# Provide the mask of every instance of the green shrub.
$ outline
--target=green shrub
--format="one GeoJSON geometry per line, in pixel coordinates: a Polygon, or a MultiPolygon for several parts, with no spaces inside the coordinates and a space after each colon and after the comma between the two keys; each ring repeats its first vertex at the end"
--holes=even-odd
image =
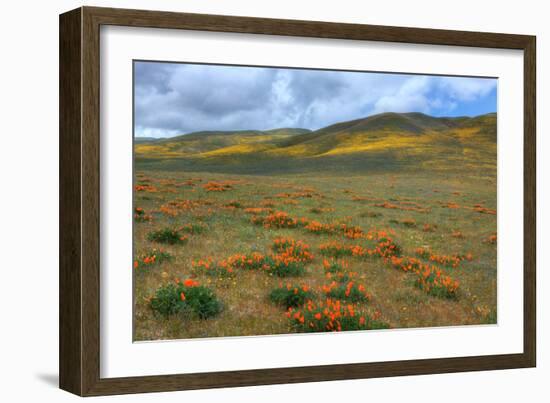
{"type": "Polygon", "coordinates": [[[226,266],[233,269],[253,270],[257,270],[267,268],[268,263],[271,262],[266,256],[258,252],[250,252],[252,253],[238,254],[234,254],[223,260],[218,264],[221,266],[226,266]]]}
{"type": "Polygon", "coordinates": [[[390,328],[387,323],[372,318],[366,313],[357,310],[356,306],[343,304],[338,300],[332,300],[328,299],[326,302],[317,304],[311,301],[307,302],[305,307],[301,309],[289,309],[286,314],[290,321],[292,327],[298,332],[322,332],[341,331],[362,330],[383,329],[390,328]]]}
{"type": "Polygon", "coordinates": [[[177,231],[189,234],[201,234],[205,232],[207,228],[206,226],[200,223],[190,223],[182,226],[177,229],[177,231]]]}
{"type": "Polygon", "coordinates": [[[289,257],[279,255],[275,255],[266,257],[265,262],[265,266],[270,274],[280,277],[301,276],[305,274],[305,266],[304,262],[297,258],[289,257]]]}
{"type": "Polygon", "coordinates": [[[335,258],[339,258],[345,256],[352,256],[353,252],[351,248],[347,245],[334,241],[330,241],[330,242],[323,244],[319,246],[321,254],[327,256],[335,258]]]}
{"type": "Polygon", "coordinates": [[[357,273],[355,272],[338,272],[334,273],[328,273],[326,274],[326,278],[337,282],[341,284],[350,282],[355,277],[357,273]]]}
{"type": "Polygon", "coordinates": [[[270,294],[270,300],[274,303],[283,306],[287,309],[290,307],[297,307],[303,305],[307,301],[312,299],[316,296],[310,289],[307,285],[294,285],[288,284],[285,286],[281,286],[272,290],[270,294]]]}
{"type": "Polygon", "coordinates": [[[334,281],[329,285],[323,287],[323,290],[328,297],[348,302],[367,302],[371,299],[370,295],[362,284],[358,284],[353,281],[346,280],[338,282],[334,281]]]}
{"type": "Polygon", "coordinates": [[[376,248],[378,252],[374,255],[385,258],[389,258],[393,256],[397,256],[397,257],[401,256],[402,251],[400,246],[393,241],[392,239],[388,238],[380,238],[378,244],[376,248]]]}
{"type": "Polygon", "coordinates": [[[182,244],[186,243],[188,240],[188,236],[182,234],[177,230],[165,228],[163,229],[151,232],[148,234],[147,239],[152,242],[162,243],[171,245],[182,244]]]}
{"type": "Polygon", "coordinates": [[[168,284],[159,288],[151,300],[151,308],[159,314],[165,317],[177,314],[190,312],[196,315],[201,319],[204,319],[215,316],[220,313],[222,309],[222,305],[213,292],[208,288],[200,285],[194,280],[188,279],[183,282],[179,282],[168,284]]]}
{"type": "Polygon", "coordinates": [[[167,252],[160,250],[154,249],[142,255],[134,261],[134,267],[135,269],[148,267],[163,263],[163,262],[172,260],[173,256],[167,252]]]}
{"type": "Polygon", "coordinates": [[[139,207],[135,207],[134,210],[134,221],[137,222],[147,222],[152,221],[152,215],[148,214],[146,214],[144,209],[139,207]]]}
{"type": "Polygon", "coordinates": [[[340,273],[345,270],[348,266],[348,263],[344,261],[340,261],[332,259],[331,260],[325,259],[323,259],[323,266],[325,273],[329,273],[333,274],[340,273]]]}
{"type": "Polygon", "coordinates": [[[428,294],[435,297],[451,299],[456,299],[460,283],[449,276],[444,274],[440,269],[434,266],[426,266],[416,272],[416,277],[415,286],[422,290],[428,294]]]}
{"type": "Polygon", "coordinates": [[[235,272],[234,267],[228,264],[226,260],[217,263],[211,258],[206,258],[193,261],[192,266],[195,270],[195,272],[199,272],[209,276],[223,278],[231,278],[235,276],[235,272]]]}
{"type": "Polygon", "coordinates": [[[297,241],[291,238],[280,237],[273,240],[272,249],[278,254],[282,256],[286,256],[298,259],[306,263],[311,262],[313,258],[309,245],[304,242],[300,240],[297,241]]]}

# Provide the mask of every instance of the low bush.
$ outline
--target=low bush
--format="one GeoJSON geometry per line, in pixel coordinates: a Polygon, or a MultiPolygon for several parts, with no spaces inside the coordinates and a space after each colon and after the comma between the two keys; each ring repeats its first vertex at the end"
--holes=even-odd
{"type": "Polygon", "coordinates": [[[435,254],[429,250],[424,248],[417,248],[415,252],[418,256],[422,258],[441,265],[452,268],[457,268],[461,262],[465,260],[470,261],[474,259],[471,253],[464,254],[444,255],[439,255],[435,254]]]}
{"type": "Polygon", "coordinates": [[[378,320],[370,317],[367,313],[358,311],[356,306],[352,304],[343,304],[338,300],[327,299],[326,301],[319,303],[308,301],[302,309],[297,309],[289,308],[286,314],[290,321],[292,327],[298,332],[324,332],[341,331],[360,330],[385,329],[389,327],[387,323],[378,320]]]}
{"type": "Polygon", "coordinates": [[[327,280],[334,281],[335,281],[342,284],[343,283],[347,283],[353,280],[357,276],[357,272],[349,271],[347,272],[338,272],[334,273],[326,272],[325,276],[327,280]]]}
{"type": "Polygon", "coordinates": [[[201,259],[193,263],[193,267],[206,273],[206,274],[228,276],[233,275],[234,271],[238,269],[243,270],[263,270],[272,275],[280,277],[295,276],[299,276],[305,274],[305,265],[313,260],[313,256],[309,251],[309,246],[301,241],[296,241],[289,238],[276,238],[272,246],[275,253],[267,255],[258,252],[254,252],[246,254],[236,254],[228,257],[215,263],[212,258],[201,259]]]}
{"type": "Polygon", "coordinates": [[[416,272],[417,277],[415,283],[416,286],[428,294],[439,298],[456,299],[459,286],[459,282],[446,275],[443,274],[441,270],[434,266],[431,267],[427,266],[416,272]]]}
{"type": "Polygon", "coordinates": [[[369,257],[374,257],[389,258],[393,256],[400,256],[401,252],[401,248],[390,238],[384,238],[376,239],[370,238],[370,233],[365,236],[367,242],[375,244],[369,248],[359,245],[349,245],[334,241],[333,241],[320,245],[320,250],[323,255],[338,258],[344,256],[369,257]]]}
{"type": "Polygon", "coordinates": [[[161,287],[156,291],[155,295],[151,300],[150,305],[152,310],[165,317],[178,314],[192,313],[201,319],[204,319],[215,316],[220,313],[222,309],[222,305],[213,292],[208,287],[201,286],[196,280],[188,279],[182,282],[171,283],[161,287]]]}
{"type": "Polygon", "coordinates": [[[172,255],[167,252],[160,250],[153,249],[153,250],[144,254],[134,261],[134,269],[143,268],[159,264],[163,262],[172,260],[172,255]]]}
{"type": "Polygon", "coordinates": [[[385,258],[389,258],[393,256],[401,256],[401,247],[397,244],[390,238],[386,238],[384,239],[380,239],[378,245],[376,246],[373,254],[385,258]]]}
{"type": "Polygon", "coordinates": [[[301,259],[285,254],[275,254],[277,255],[268,256],[266,259],[265,264],[268,272],[273,275],[280,277],[301,276],[305,274],[305,263],[301,259]]]}
{"type": "Polygon", "coordinates": [[[253,252],[248,254],[237,254],[230,256],[226,259],[222,260],[218,265],[229,267],[235,269],[254,270],[263,269],[267,269],[268,263],[266,259],[266,256],[258,252],[253,252]]]}
{"type": "Polygon", "coordinates": [[[332,234],[336,232],[337,230],[335,225],[331,224],[326,224],[322,223],[312,220],[313,221],[309,221],[307,225],[304,226],[305,230],[314,234],[332,234]]]}
{"type": "Polygon", "coordinates": [[[307,302],[308,300],[312,300],[316,295],[311,291],[309,286],[305,285],[293,285],[288,283],[285,285],[281,285],[277,288],[273,289],[269,297],[271,301],[279,305],[284,306],[286,310],[291,307],[296,307],[301,306],[307,302]]]}
{"type": "Polygon", "coordinates": [[[177,230],[165,228],[163,229],[151,232],[148,234],[147,239],[152,242],[162,243],[171,245],[182,244],[186,243],[188,240],[188,236],[181,233],[177,230]]]}
{"type": "Polygon", "coordinates": [[[191,223],[180,226],[176,231],[181,232],[189,234],[201,234],[205,232],[207,228],[204,224],[196,223],[191,223]]]}
{"type": "Polygon", "coordinates": [[[290,256],[295,258],[305,263],[311,262],[313,258],[309,245],[299,240],[297,241],[291,238],[276,238],[273,243],[272,247],[275,252],[283,256],[290,256]]]}
{"type": "Polygon", "coordinates": [[[333,259],[327,260],[329,259],[323,259],[323,266],[325,273],[331,273],[333,274],[341,272],[346,269],[350,265],[345,261],[341,261],[333,259]]]}
{"type": "Polygon", "coordinates": [[[266,228],[293,228],[297,227],[298,223],[297,219],[292,217],[284,212],[278,211],[264,217],[260,217],[256,216],[252,217],[252,222],[255,224],[262,225],[266,228]]]}
{"type": "Polygon", "coordinates": [[[137,222],[147,222],[152,221],[152,215],[148,214],[146,214],[144,209],[139,207],[135,207],[134,210],[134,221],[137,222]]]}
{"type": "Polygon", "coordinates": [[[422,262],[418,259],[413,257],[400,257],[392,256],[390,260],[391,265],[395,268],[399,269],[406,272],[416,272],[424,266],[422,262]]]}
{"type": "Polygon", "coordinates": [[[335,258],[338,258],[344,256],[352,256],[353,252],[351,248],[347,245],[338,242],[332,241],[327,243],[320,245],[321,254],[335,258]]]}
{"type": "Polygon", "coordinates": [[[368,302],[371,298],[370,294],[366,290],[364,286],[353,281],[347,281],[341,282],[333,281],[328,285],[322,287],[323,291],[327,297],[348,302],[368,302]]]}
{"type": "Polygon", "coordinates": [[[341,224],[340,228],[343,234],[343,236],[349,239],[360,239],[364,237],[365,235],[364,231],[360,227],[356,226],[349,226],[345,224],[341,224]]]}
{"type": "Polygon", "coordinates": [[[222,263],[224,262],[215,263],[212,258],[202,259],[196,260],[192,262],[192,266],[196,271],[207,275],[208,276],[213,276],[223,278],[233,277],[235,274],[234,268],[229,265],[222,263]]]}

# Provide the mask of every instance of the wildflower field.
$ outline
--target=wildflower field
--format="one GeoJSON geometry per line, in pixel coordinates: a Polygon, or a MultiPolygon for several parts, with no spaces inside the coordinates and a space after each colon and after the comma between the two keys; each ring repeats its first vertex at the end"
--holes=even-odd
{"type": "Polygon", "coordinates": [[[134,340],[146,340],[230,336],[484,324],[496,323],[497,278],[496,175],[493,170],[446,171],[405,169],[389,171],[333,173],[323,171],[266,175],[232,174],[180,169],[160,169],[137,163],[135,173],[134,196],[134,340]]]}

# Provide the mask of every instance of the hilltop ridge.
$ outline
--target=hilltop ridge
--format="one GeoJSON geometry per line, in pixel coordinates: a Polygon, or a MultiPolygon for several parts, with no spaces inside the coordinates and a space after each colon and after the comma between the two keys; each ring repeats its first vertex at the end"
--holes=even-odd
{"type": "Polygon", "coordinates": [[[301,172],[311,170],[361,171],[378,170],[396,170],[408,167],[436,169],[455,169],[466,166],[492,170],[496,169],[496,113],[470,117],[435,117],[420,113],[397,113],[389,112],[354,120],[336,123],[314,131],[298,128],[285,128],[262,131],[254,130],[232,131],[213,131],[197,132],[164,139],[135,142],[135,152],[136,162],[152,168],[165,169],[189,169],[201,171],[267,174],[281,172],[301,172]]]}

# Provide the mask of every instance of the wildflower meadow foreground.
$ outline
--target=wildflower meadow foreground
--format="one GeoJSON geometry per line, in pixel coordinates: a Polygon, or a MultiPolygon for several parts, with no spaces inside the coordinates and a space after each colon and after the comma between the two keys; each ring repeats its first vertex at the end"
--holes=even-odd
{"type": "Polygon", "coordinates": [[[135,339],[142,340],[388,329],[496,323],[496,217],[495,178],[490,176],[467,178],[442,174],[380,173],[353,176],[321,175],[253,175],[150,170],[143,169],[136,172],[134,194],[134,211],[135,339]]]}

